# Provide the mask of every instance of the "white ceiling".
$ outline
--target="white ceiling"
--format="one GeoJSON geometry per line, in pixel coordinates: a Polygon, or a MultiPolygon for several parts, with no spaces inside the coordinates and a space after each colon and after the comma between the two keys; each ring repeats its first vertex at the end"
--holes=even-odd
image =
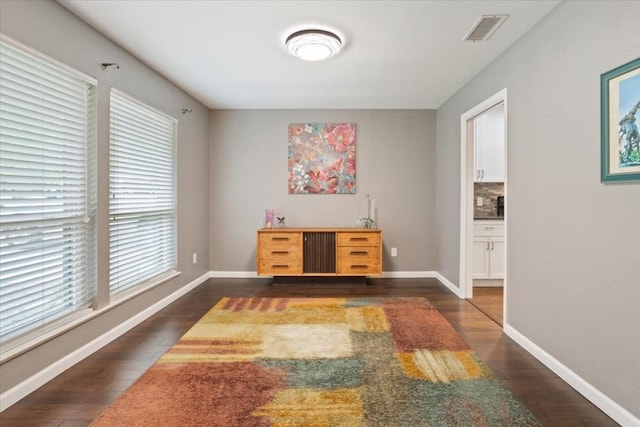
{"type": "Polygon", "coordinates": [[[561,0],[463,1],[300,1],[114,0],[57,0],[65,7],[212,109],[430,109],[437,108],[559,4],[561,0]],[[308,62],[289,56],[283,42],[290,33],[308,27],[334,30],[344,41],[343,51],[325,62],[308,62]],[[487,42],[474,43],[461,41],[482,14],[510,14],[509,18],[487,42]]]}

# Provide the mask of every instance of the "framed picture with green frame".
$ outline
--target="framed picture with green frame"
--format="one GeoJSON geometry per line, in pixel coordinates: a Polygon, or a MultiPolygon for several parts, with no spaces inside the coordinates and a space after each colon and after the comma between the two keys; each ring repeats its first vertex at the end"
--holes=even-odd
{"type": "Polygon", "coordinates": [[[612,182],[640,181],[640,135],[638,123],[640,122],[640,57],[601,75],[601,182],[612,182]]]}

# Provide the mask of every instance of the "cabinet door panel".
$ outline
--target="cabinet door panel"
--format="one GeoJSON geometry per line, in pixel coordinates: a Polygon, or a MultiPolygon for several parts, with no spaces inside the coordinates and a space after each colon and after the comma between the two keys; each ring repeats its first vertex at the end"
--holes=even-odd
{"type": "Polygon", "coordinates": [[[489,250],[487,249],[490,244],[489,241],[489,237],[474,237],[472,249],[473,264],[472,277],[475,279],[489,279],[489,250]]]}
{"type": "Polygon", "coordinates": [[[504,238],[498,237],[492,237],[490,243],[491,247],[490,256],[490,278],[495,279],[503,279],[505,275],[505,266],[504,259],[505,255],[504,244],[504,238]]]}
{"type": "Polygon", "coordinates": [[[474,119],[474,180],[477,182],[504,182],[505,178],[505,173],[504,114],[504,106],[500,103],[474,119]]]}

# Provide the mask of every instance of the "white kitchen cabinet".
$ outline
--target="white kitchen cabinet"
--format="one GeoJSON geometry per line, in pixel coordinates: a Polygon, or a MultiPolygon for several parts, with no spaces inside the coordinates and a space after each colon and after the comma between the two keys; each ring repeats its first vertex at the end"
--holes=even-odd
{"type": "Polygon", "coordinates": [[[505,271],[504,258],[505,258],[504,243],[504,224],[497,221],[475,221],[474,226],[473,249],[472,253],[473,259],[473,272],[472,277],[475,279],[503,279],[505,271]]]}
{"type": "Polygon", "coordinates": [[[504,132],[505,128],[504,108],[503,104],[499,104],[474,119],[474,182],[505,182],[505,146],[504,142],[505,138],[504,132]]]}
{"type": "Polygon", "coordinates": [[[505,244],[504,237],[491,237],[490,245],[489,258],[489,279],[504,279],[505,273],[505,249],[504,251],[505,244]]]}
{"type": "Polygon", "coordinates": [[[489,279],[489,241],[490,237],[474,237],[472,246],[473,266],[473,272],[472,277],[475,279],[489,279]]]}

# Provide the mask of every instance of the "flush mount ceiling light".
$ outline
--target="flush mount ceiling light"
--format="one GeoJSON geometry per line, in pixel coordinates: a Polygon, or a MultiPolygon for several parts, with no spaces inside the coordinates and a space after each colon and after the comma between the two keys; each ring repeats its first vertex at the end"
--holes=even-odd
{"type": "Polygon", "coordinates": [[[318,61],[326,59],[337,54],[340,50],[342,46],[342,41],[337,35],[329,31],[313,29],[298,31],[290,35],[286,40],[285,44],[288,50],[291,54],[304,60],[313,61],[318,61]]]}

